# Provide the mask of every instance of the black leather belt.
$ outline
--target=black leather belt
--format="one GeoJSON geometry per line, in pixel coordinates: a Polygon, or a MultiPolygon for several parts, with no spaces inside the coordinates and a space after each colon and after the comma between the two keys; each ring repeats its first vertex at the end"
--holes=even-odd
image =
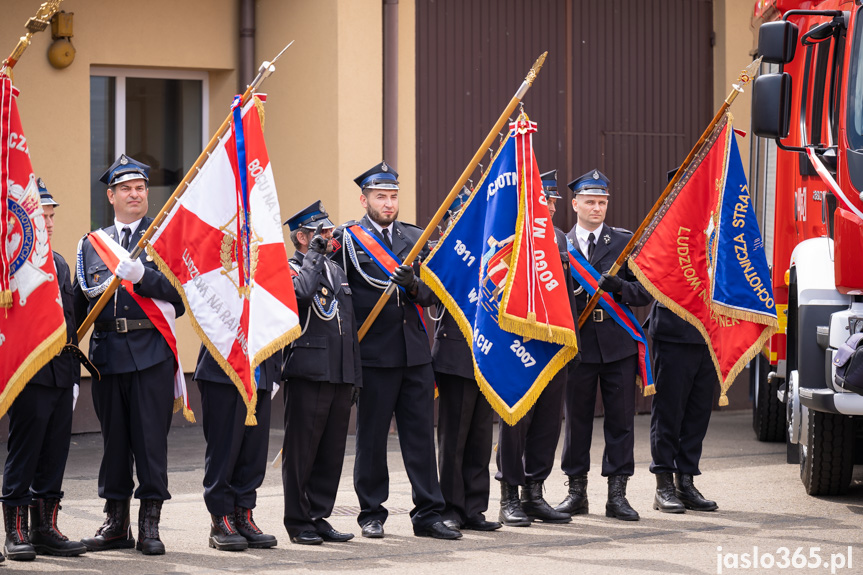
{"type": "Polygon", "coordinates": [[[592,317],[593,321],[598,323],[603,322],[606,318],[605,310],[601,309],[594,309],[592,312],[592,317]]]}
{"type": "Polygon", "coordinates": [[[131,320],[124,318],[117,318],[111,322],[96,322],[94,326],[95,331],[125,333],[131,331],[156,328],[150,320],[145,319],[139,320],[131,320]]]}

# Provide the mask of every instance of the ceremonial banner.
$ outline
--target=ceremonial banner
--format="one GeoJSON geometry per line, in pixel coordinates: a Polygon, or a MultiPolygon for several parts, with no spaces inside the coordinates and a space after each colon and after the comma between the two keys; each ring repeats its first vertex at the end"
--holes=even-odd
{"type": "Polygon", "coordinates": [[[735,378],[775,331],[778,324],[767,262],[729,113],[725,115],[713,131],[649,226],[645,235],[633,251],[629,265],[646,289],[659,301],[700,330],[709,346],[722,389],[719,406],[728,405],[726,393],[735,378]]]}
{"type": "Polygon", "coordinates": [[[492,406],[508,424],[513,425],[531,408],[548,382],[577,352],[574,324],[562,265],[530,141],[536,128],[523,113],[510,127],[509,134],[480,183],[421,268],[422,278],[437,294],[455,319],[466,338],[471,341],[475,375],[482,391],[492,406]]]}
{"type": "Polygon", "coordinates": [[[282,228],[282,222],[272,169],[263,137],[260,96],[254,96],[241,111],[236,98],[230,128],[152,238],[147,250],[182,295],[193,325],[206,347],[236,385],[247,406],[246,425],[255,425],[256,386],[254,369],[267,358],[299,336],[301,330],[282,228]]]}
{"type": "Polygon", "coordinates": [[[61,350],[66,342],[66,327],[58,283],[37,184],[29,157],[29,143],[23,133],[17,107],[18,92],[6,75],[0,75],[0,305],[0,389],[0,417],[4,414],[28,381],[61,350]]]}

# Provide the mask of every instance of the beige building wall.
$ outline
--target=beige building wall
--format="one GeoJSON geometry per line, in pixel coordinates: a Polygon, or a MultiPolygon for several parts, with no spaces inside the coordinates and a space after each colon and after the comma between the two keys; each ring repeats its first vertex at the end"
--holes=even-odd
{"type": "MultiPolygon", "coordinates": [[[[752,32],[750,22],[756,0],[714,0],[714,29],[716,36],[716,44],[714,48],[714,111],[718,109],[729,94],[741,71],[751,63],[752,32]]],[[[736,127],[747,132],[747,137],[738,141],[743,163],[748,172],[750,139],[755,136],[749,135],[751,119],[751,99],[752,87],[751,82],[737,98],[731,107],[731,111],[736,127]]]]}

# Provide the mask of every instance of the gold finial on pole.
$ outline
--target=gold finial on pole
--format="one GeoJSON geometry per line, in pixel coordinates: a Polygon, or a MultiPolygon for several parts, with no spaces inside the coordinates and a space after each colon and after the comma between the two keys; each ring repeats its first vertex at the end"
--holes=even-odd
{"type": "Polygon", "coordinates": [[[12,69],[19,60],[28,46],[33,35],[46,29],[55,13],[59,11],[59,6],[63,0],[50,0],[41,4],[35,15],[26,21],[25,28],[28,30],[27,34],[21,37],[13,51],[0,67],[0,73],[5,73],[7,69],[12,69]]]}
{"type": "Polygon", "coordinates": [[[726,100],[727,104],[731,104],[738,95],[744,92],[743,87],[753,80],[758,74],[760,66],[763,57],[759,57],[751,62],[750,65],[742,70],[738,77],[738,82],[731,85],[733,89],[726,100]]]}
{"type": "Polygon", "coordinates": [[[532,85],[543,65],[547,56],[548,52],[546,51],[539,56],[531,68],[526,77],[525,81],[528,85],[532,85]]]}

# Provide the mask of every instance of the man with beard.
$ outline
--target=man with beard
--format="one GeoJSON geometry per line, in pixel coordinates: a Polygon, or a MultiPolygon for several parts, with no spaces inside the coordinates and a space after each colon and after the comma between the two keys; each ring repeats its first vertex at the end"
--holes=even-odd
{"type": "Polygon", "coordinates": [[[439,302],[432,290],[417,277],[418,261],[400,266],[422,234],[419,228],[396,220],[398,213],[399,186],[396,172],[383,161],[354,179],[362,191],[360,202],[367,214],[358,222],[349,222],[335,230],[333,259],[346,272],[352,293],[354,310],[358,325],[362,325],[383,292],[391,282],[398,286],[360,344],[363,390],[358,402],[354,482],[361,509],[358,519],[364,537],[381,538],[388,511],[383,505],[388,497],[389,484],[386,447],[390,423],[395,413],[404,464],[413,489],[414,507],[410,514],[415,535],[444,539],[459,539],[462,533],[445,525],[441,516],[445,506],[436,471],[433,416],[434,404],[434,377],[428,338],[423,322],[422,309],[439,302]]]}

